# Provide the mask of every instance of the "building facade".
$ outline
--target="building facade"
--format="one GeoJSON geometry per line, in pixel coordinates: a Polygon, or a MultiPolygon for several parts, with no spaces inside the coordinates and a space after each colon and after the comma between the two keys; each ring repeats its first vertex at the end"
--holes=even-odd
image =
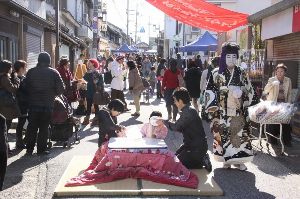
{"type": "Polygon", "coordinates": [[[292,79],[293,96],[295,97],[297,91],[300,87],[300,0],[284,0],[282,1],[274,1],[273,5],[261,11],[249,16],[248,20],[255,26],[259,26],[261,30],[260,32],[261,40],[264,44],[265,55],[266,55],[264,60],[265,66],[263,72],[264,80],[264,85],[269,77],[274,75],[274,70],[275,66],[279,63],[284,63],[288,67],[287,76],[292,79]]]}

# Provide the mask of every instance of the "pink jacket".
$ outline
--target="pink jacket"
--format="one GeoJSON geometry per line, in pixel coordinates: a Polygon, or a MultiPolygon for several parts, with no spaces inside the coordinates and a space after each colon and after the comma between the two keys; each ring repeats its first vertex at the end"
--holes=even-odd
{"type": "Polygon", "coordinates": [[[144,138],[145,137],[153,138],[155,135],[155,138],[160,139],[165,139],[167,135],[168,131],[168,129],[165,125],[159,126],[153,126],[149,123],[145,123],[142,128],[141,131],[142,134],[144,138]],[[153,134],[154,136],[152,136],[153,134]]]}

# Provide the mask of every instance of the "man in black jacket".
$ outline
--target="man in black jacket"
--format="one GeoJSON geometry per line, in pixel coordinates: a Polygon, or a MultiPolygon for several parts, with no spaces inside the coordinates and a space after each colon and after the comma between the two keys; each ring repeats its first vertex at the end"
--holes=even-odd
{"type": "Polygon", "coordinates": [[[204,167],[211,173],[212,167],[207,150],[208,149],[207,140],[202,124],[201,118],[199,117],[198,113],[195,109],[190,106],[190,99],[188,91],[184,88],[181,88],[173,93],[174,102],[175,104],[181,112],[180,118],[174,123],[168,122],[168,125],[171,130],[180,131],[183,135],[183,143],[180,147],[175,154],[182,163],[185,166],[190,169],[196,169],[204,167]]]}
{"type": "Polygon", "coordinates": [[[34,149],[35,143],[37,139],[37,154],[48,154],[47,147],[47,143],[48,129],[50,122],[51,118],[51,114],[53,109],[54,100],[55,96],[60,95],[64,92],[65,87],[62,79],[60,75],[57,70],[50,67],[51,59],[50,55],[46,51],[39,54],[37,66],[33,68],[28,71],[27,76],[25,80],[25,88],[28,95],[28,103],[29,107],[28,120],[28,125],[26,134],[27,140],[26,149],[27,147],[27,155],[31,155],[34,149]]]}
{"type": "Polygon", "coordinates": [[[4,179],[6,171],[7,164],[8,152],[8,145],[7,138],[6,121],[4,117],[0,113],[0,191],[2,190],[4,179]]]}

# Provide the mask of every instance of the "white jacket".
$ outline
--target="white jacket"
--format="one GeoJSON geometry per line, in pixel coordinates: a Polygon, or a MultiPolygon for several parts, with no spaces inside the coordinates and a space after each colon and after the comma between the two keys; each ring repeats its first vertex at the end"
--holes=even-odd
{"type": "Polygon", "coordinates": [[[200,83],[200,88],[202,94],[206,89],[207,81],[207,79],[208,69],[205,69],[202,73],[200,83]]]}
{"type": "Polygon", "coordinates": [[[123,68],[122,67],[117,61],[113,61],[111,66],[111,70],[112,78],[113,78],[111,84],[111,88],[116,90],[120,90],[122,91],[124,87],[123,83],[124,85],[123,79],[125,71],[121,69],[123,68]]]}
{"type": "MultiPolygon", "coordinates": [[[[278,80],[276,76],[274,77],[269,78],[268,82],[264,89],[263,93],[266,94],[267,94],[267,100],[272,101],[273,101],[277,102],[277,98],[279,93],[279,85],[274,85],[273,82],[278,80]]],[[[284,77],[283,83],[285,99],[285,102],[290,103],[292,102],[291,95],[292,86],[290,78],[286,77],[284,77]]]]}

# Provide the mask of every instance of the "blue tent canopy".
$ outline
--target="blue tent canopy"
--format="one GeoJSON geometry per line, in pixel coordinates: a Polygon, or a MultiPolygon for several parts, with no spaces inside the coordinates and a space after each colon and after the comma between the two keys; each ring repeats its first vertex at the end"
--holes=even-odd
{"type": "Polygon", "coordinates": [[[127,44],[123,44],[119,49],[113,50],[111,51],[113,52],[117,52],[130,53],[137,52],[137,50],[133,49],[130,48],[127,44]]]}
{"type": "Polygon", "coordinates": [[[202,37],[200,37],[196,40],[186,45],[179,48],[179,51],[182,52],[188,52],[205,51],[216,51],[217,47],[217,39],[212,36],[207,30],[202,37]]]}

